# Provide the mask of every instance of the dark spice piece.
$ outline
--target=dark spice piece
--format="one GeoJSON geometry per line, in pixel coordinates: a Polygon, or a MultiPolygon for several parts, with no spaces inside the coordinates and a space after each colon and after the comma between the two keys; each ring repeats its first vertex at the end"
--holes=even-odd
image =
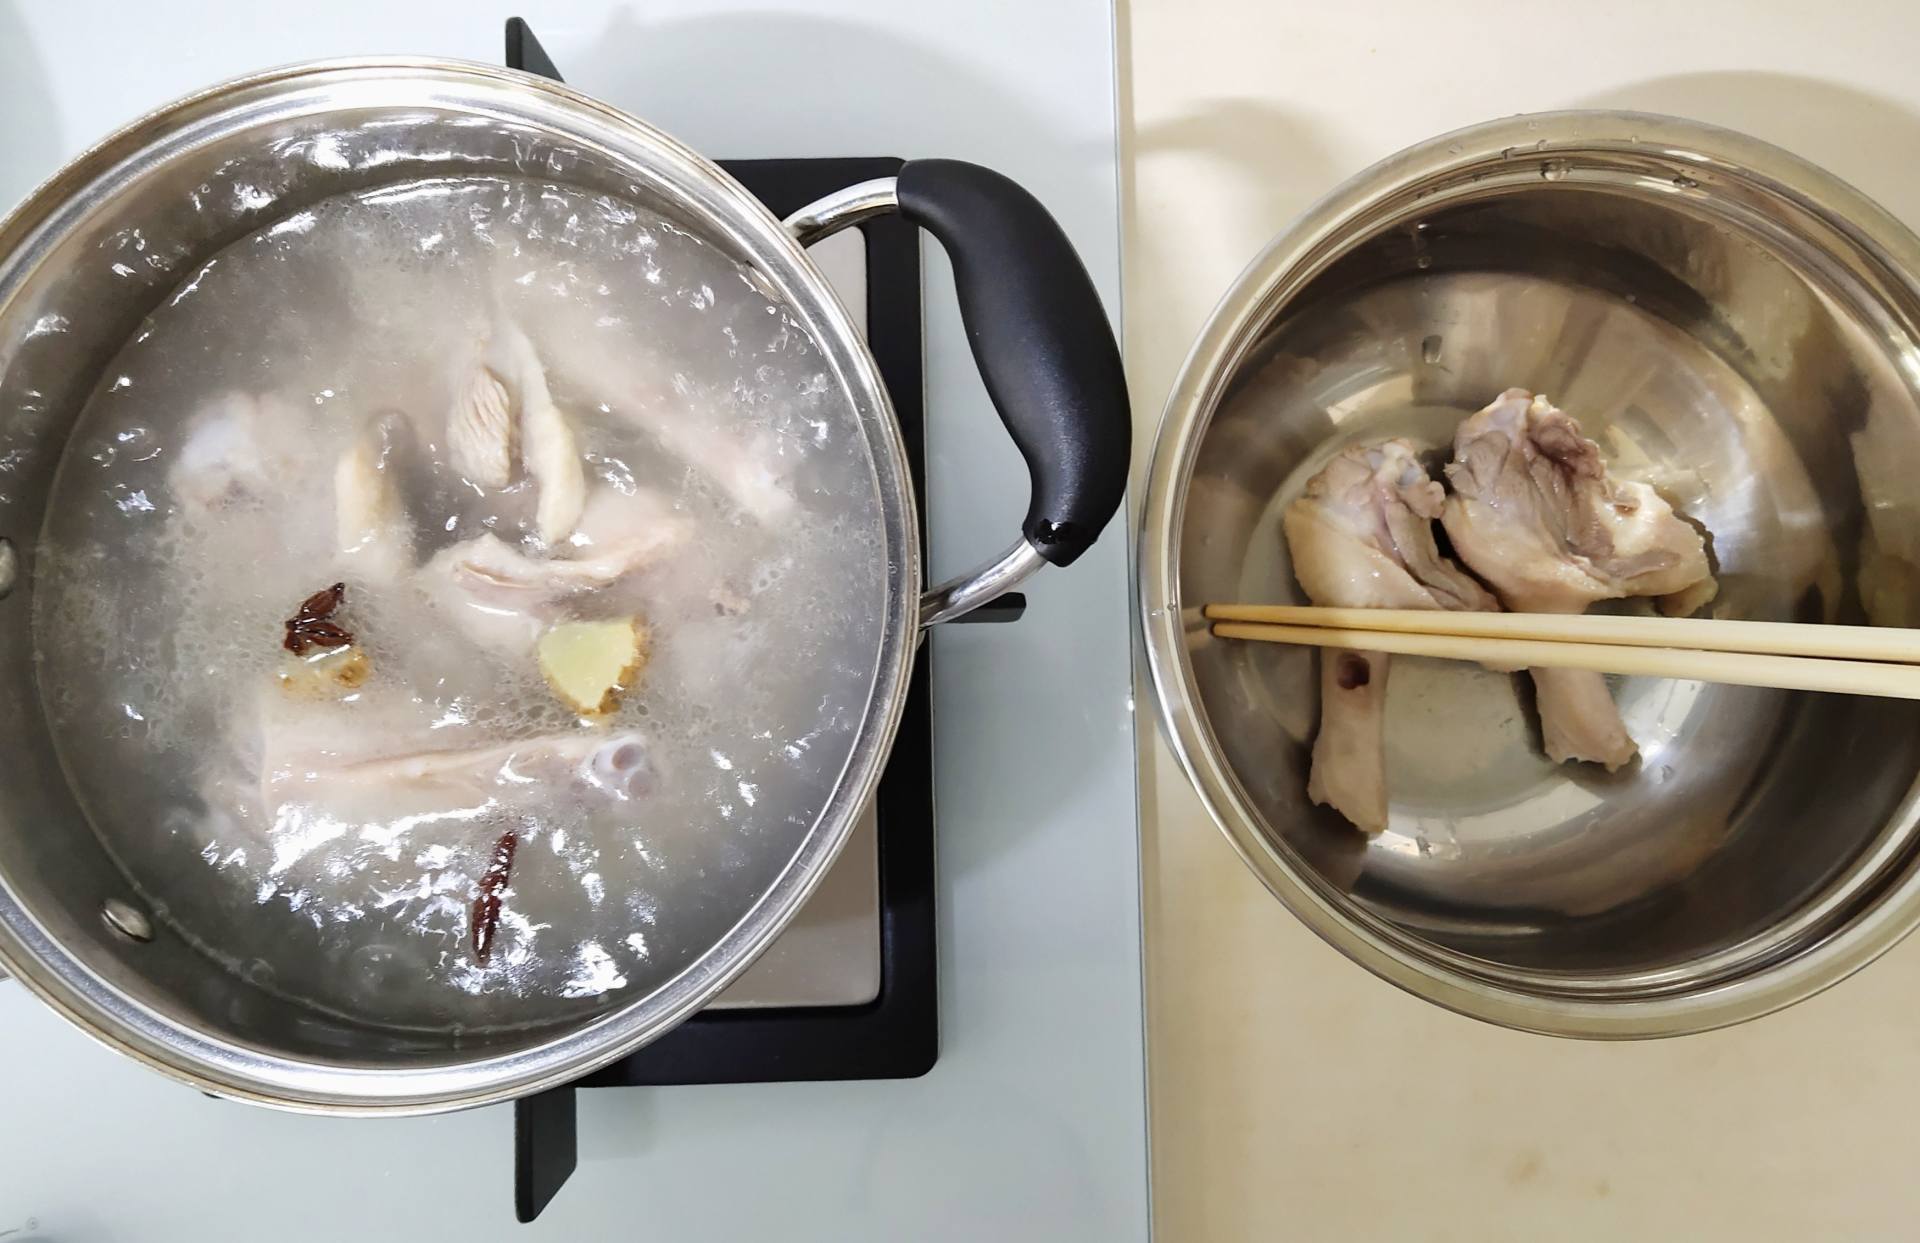
{"type": "Polygon", "coordinates": [[[517,845],[517,834],[509,830],[499,838],[495,845],[487,868],[479,882],[480,892],[472,907],[471,926],[471,944],[476,959],[484,965],[489,958],[502,906],[501,892],[507,885],[517,845]]]}
{"type": "Polygon", "coordinates": [[[286,620],[283,647],[297,655],[304,655],[312,646],[331,649],[349,645],[354,641],[354,636],[342,626],[328,620],[343,603],[346,589],[344,583],[336,583],[306,598],[293,618],[286,620]]]}
{"type": "Polygon", "coordinates": [[[344,600],[345,590],[345,583],[336,583],[331,586],[313,594],[303,602],[296,615],[297,619],[311,620],[329,617],[333,614],[344,600]]]}
{"type": "Polygon", "coordinates": [[[298,634],[311,645],[326,648],[335,648],[350,644],[353,640],[352,634],[339,625],[329,621],[317,620],[301,624],[298,634]]]}

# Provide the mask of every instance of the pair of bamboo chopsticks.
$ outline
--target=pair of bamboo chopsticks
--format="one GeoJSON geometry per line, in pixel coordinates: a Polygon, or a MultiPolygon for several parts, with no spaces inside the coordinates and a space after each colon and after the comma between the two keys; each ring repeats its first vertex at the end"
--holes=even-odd
{"type": "Polygon", "coordinates": [[[1920,629],[1673,618],[1356,609],[1212,603],[1202,610],[1217,637],[1475,661],[1506,667],[1550,667],[1845,694],[1920,699],[1920,629]]]}

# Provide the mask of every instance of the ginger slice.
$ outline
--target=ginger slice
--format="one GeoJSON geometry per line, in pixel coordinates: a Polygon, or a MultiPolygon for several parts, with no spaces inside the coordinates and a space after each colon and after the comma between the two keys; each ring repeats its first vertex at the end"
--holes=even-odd
{"type": "Polygon", "coordinates": [[[629,689],[645,665],[650,652],[650,631],[637,617],[603,621],[569,621],[556,624],[541,635],[536,646],[539,665],[552,690],[575,711],[586,716],[602,716],[613,712],[622,693],[629,689]]]}

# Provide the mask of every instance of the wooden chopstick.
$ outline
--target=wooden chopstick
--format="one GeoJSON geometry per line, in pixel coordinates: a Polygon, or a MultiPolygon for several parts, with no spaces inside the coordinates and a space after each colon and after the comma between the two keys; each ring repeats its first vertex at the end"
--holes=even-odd
{"type": "MultiPolygon", "coordinates": [[[[1517,638],[1219,621],[1210,627],[1216,637],[1484,662],[1500,667],[1560,667],[1618,674],[1696,680],[1730,684],[1920,700],[1920,666],[1867,661],[1587,642],[1567,642],[1517,638]]],[[[1453,618],[1499,616],[1476,614],[1441,614],[1453,618]]]]}
{"type": "Polygon", "coordinates": [[[1920,630],[1888,627],[1600,615],[1564,615],[1338,608],[1213,603],[1202,611],[1207,620],[1362,630],[1749,653],[1920,664],[1920,630]]]}

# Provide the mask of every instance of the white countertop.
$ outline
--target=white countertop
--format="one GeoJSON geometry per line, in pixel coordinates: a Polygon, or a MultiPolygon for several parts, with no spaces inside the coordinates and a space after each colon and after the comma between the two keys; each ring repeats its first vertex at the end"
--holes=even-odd
{"type": "MultiPolygon", "coordinates": [[[[1149,747],[1143,799],[1156,1228],[1165,1240],[1883,1240],[1915,1237],[1920,1187],[1907,1169],[1920,1058],[1920,941],[1911,941],[1827,995],[1740,1029],[1648,1045],[1580,1044],[1506,1032],[1442,1012],[1376,980],[1304,931],[1258,884],[1206,817],[1158,742],[1149,747]]],[[[1139,428],[1149,433],[1179,364],[1209,310],[1243,265],[1304,207],[1376,159],[1442,131],[1516,112],[1587,106],[1673,112],[1747,131],[1823,164],[1920,229],[1920,7],[1897,0],[1816,5],[1775,0],[1639,0],[1587,5],[1375,0],[1319,6],[1243,0],[1124,0],[1121,25],[1132,68],[1121,95],[1134,158],[1126,210],[1127,349],[1139,428]]]]}
{"type": "MultiPolygon", "coordinates": [[[[511,1220],[511,1114],[503,1107],[443,1118],[373,1122],[295,1117],[205,1098],[93,1046],[10,984],[0,984],[0,1237],[77,1239],[598,1238],[958,1239],[1143,1239],[1147,1220],[1135,816],[1125,541],[1119,527],[1070,570],[1036,577],[1022,623],[946,630],[934,636],[942,1043],[940,1063],[921,1081],[588,1091],[580,1097],[580,1170],[534,1227],[511,1220]]],[[[0,6],[0,202],[11,201],[80,147],[146,107],[233,74],[298,58],[415,51],[498,62],[504,17],[525,15],[569,80],[718,156],[945,155],[987,162],[1025,183],[1058,214],[1113,308],[1119,304],[1111,14],[1105,0],[925,7],[861,0],[763,0],[728,13],[690,0],[654,0],[642,9],[610,3],[537,3],[497,11],[462,3],[138,6],[64,0],[0,6]]],[[[931,571],[950,574],[1002,547],[1025,509],[1025,475],[986,400],[961,337],[945,262],[928,249],[931,571]]]]}

